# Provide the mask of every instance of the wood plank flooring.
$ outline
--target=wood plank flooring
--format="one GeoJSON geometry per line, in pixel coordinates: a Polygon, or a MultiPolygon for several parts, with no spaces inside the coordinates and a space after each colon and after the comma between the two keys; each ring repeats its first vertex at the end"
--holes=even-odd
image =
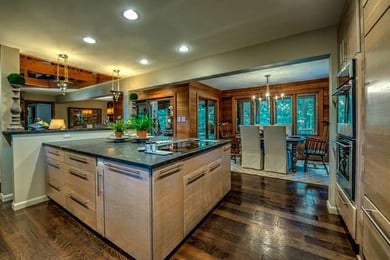
{"type": "MultiPolygon", "coordinates": [[[[328,214],[326,209],[327,187],[236,173],[232,173],[232,189],[223,200],[202,222],[171,255],[170,259],[307,259],[356,259],[341,219],[337,216],[328,214]]],[[[129,257],[76,221],[66,212],[54,203],[50,202],[33,206],[13,213],[10,203],[0,203],[0,259],[128,259],[129,257]]]]}

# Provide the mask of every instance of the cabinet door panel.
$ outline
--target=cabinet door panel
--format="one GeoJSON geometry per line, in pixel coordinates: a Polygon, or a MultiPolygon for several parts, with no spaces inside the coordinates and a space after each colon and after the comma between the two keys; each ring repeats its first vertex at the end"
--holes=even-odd
{"type": "Polygon", "coordinates": [[[182,163],[178,163],[154,170],[153,174],[153,242],[154,250],[153,259],[163,259],[178,245],[183,238],[184,231],[183,230],[184,226],[183,199],[182,163]]]}
{"type": "Polygon", "coordinates": [[[205,178],[207,170],[206,168],[201,168],[183,176],[184,196],[184,235],[187,235],[201,220],[206,213],[205,208],[204,194],[205,178]]]}
{"type": "Polygon", "coordinates": [[[121,164],[105,162],[104,172],[105,176],[104,181],[105,221],[105,233],[107,238],[128,253],[138,259],[150,259],[152,250],[151,243],[151,186],[148,172],[133,168],[121,164]]]}

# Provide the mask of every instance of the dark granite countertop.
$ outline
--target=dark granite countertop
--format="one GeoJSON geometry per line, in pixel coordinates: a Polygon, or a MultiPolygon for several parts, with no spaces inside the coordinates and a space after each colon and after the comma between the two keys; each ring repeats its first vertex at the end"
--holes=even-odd
{"type": "Polygon", "coordinates": [[[105,130],[109,130],[113,131],[109,128],[78,128],[76,129],[66,129],[62,130],[56,129],[51,129],[31,130],[10,130],[2,131],[3,135],[11,135],[30,134],[36,134],[51,133],[55,133],[62,132],[60,133],[68,132],[72,132],[91,131],[105,130]]]}
{"type": "MultiPolygon", "coordinates": [[[[67,141],[51,142],[43,143],[43,145],[59,148],[65,150],[72,151],[100,158],[107,159],[142,167],[150,169],[156,168],[161,166],[167,164],[187,158],[197,154],[203,153],[226,144],[230,142],[230,140],[216,140],[212,142],[207,142],[207,145],[198,148],[183,152],[174,152],[168,155],[164,155],[146,154],[148,153],[138,151],[138,148],[144,147],[144,144],[127,141],[123,142],[117,142],[104,138],[98,138],[96,139],[72,140],[67,141]]],[[[181,141],[176,139],[175,142],[181,141]]]]}

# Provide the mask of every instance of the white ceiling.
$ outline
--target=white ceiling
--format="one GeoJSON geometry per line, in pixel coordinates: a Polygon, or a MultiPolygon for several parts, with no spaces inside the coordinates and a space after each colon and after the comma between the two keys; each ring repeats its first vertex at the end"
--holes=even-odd
{"type": "MultiPolygon", "coordinates": [[[[21,49],[21,53],[55,61],[59,53],[69,54],[69,65],[101,73],[110,74],[114,68],[121,69],[120,77],[125,77],[138,75],[209,56],[304,32],[335,25],[339,22],[345,0],[226,0],[222,1],[202,0],[191,1],[187,0],[166,0],[162,1],[152,0],[135,1],[117,0],[68,0],[64,1],[50,0],[0,0],[0,44],[21,49]],[[130,7],[136,9],[140,14],[140,20],[132,22],[124,19],[121,12],[130,7]],[[188,54],[178,54],[175,47],[184,42],[192,46],[188,54]],[[98,42],[94,45],[88,45],[81,40],[86,35],[95,37],[98,42]],[[145,66],[137,63],[142,58],[148,58],[152,64],[145,66]]],[[[263,75],[252,72],[248,77],[264,80],[263,75]]],[[[271,81],[277,82],[277,71],[271,70],[271,81]]],[[[239,75],[228,80],[236,80],[239,75]]],[[[232,87],[225,84],[224,88],[232,87]]],[[[297,73],[291,72],[297,77],[297,73]]]]}

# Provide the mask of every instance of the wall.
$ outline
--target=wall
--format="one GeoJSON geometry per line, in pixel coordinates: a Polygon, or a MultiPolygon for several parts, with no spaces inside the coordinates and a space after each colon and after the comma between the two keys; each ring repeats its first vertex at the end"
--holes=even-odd
{"type": "MultiPolygon", "coordinates": [[[[318,130],[318,136],[323,136],[323,126],[321,122],[325,120],[329,122],[329,78],[324,79],[312,80],[284,84],[272,85],[269,87],[271,92],[276,90],[281,91],[287,96],[294,96],[298,94],[309,94],[316,93],[318,96],[318,118],[317,122],[318,130]]],[[[236,100],[242,98],[250,98],[254,95],[257,95],[263,91],[265,91],[265,86],[258,86],[258,87],[239,89],[235,89],[222,91],[221,99],[222,101],[221,108],[221,116],[222,122],[231,122],[233,126],[233,130],[237,132],[236,125],[236,100]]],[[[295,122],[293,122],[294,127],[295,122]]]]}
{"type": "Polygon", "coordinates": [[[102,111],[102,123],[107,117],[106,109],[107,107],[107,102],[105,101],[93,100],[87,100],[85,101],[81,101],[71,102],[67,103],[55,104],[55,118],[58,119],[65,119],[65,123],[68,127],[68,109],[69,107],[78,108],[94,108],[101,109],[102,111]]]}
{"type": "MultiPolygon", "coordinates": [[[[6,78],[8,74],[19,71],[19,50],[0,45],[0,73],[1,77],[0,84],[0,128],[2,131],[7,130],[11,121],[11,116],[10,109],[12,102],[12,91],[6,78]]],[[[3,201],[12,200],[13,196],[13,165],[12,150],[10,145],[2,134],[0,141],[0,166],[1,188],[0,199],[3,201]]]]}

